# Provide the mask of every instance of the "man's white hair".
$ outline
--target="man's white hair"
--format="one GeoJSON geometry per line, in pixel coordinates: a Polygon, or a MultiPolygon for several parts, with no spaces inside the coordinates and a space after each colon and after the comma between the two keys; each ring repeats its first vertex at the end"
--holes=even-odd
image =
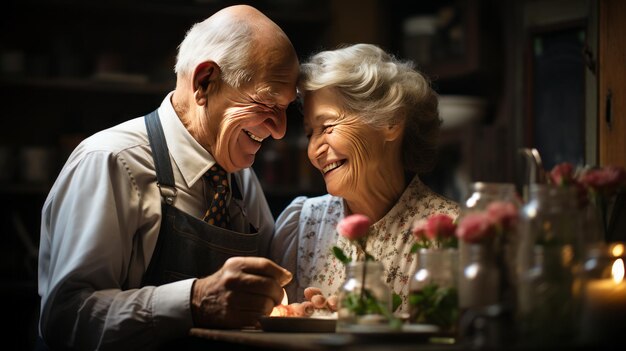
{"type": "Polygon", "coordinates": [[[193,75],[196,65],[206,61],[213,61],[220,67],[222,79],[228,84],[234,87],[238,87],[243,83],[251,80],[253,75],[249,58],[255,33],[253,26],[249,21],[238,19],[227,19],[223,17],[218,19],[208,19],[195,24],[186,34],[185,38],[179,46],[176,65],[174,71],[180,78],[193,75]]]}

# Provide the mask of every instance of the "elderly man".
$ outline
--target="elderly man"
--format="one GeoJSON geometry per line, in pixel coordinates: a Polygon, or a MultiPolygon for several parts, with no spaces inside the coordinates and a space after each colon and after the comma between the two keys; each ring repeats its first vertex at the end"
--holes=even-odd
{"type": "Polygon", "coordinates": [[[226,8],[191,28],[180,46],[176,64],[177,82],[175,90],[166,96],[160,107],[151,113],[97,133],[83,141],[73,152],[62,169],[43,206],[39,264],[39,292],[41,296],[40,337],[51,348],[100,349],[134,349],[155,348],[168,341],[186,335],[192,326],[233,328],[252,325],[282,300],[282,288],[291,278],[291,274],[267,259],[253,256],[266,256],[274,221],[257,178],[250,167],[265,137],[283,138],[286,127],[286,108],[296,97],[298,59],[290,40],[274,22],[252,7],[241,5],[226,8]]]}

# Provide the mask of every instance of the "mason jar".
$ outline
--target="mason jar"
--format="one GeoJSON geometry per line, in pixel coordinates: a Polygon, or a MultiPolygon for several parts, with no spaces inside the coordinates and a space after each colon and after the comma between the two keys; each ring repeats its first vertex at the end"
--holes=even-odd
{"type": "Polygon", "coordinates": [[[418,263],[416,273],[412,276],[409,286],[410,323],[419,324],[432,324],[439,327],[440,331],[455,334],[457,330],[458,319],[459,315],[457,283],[458,279],[458,250],[453,248],[441,249],[431,249],[421,248],[417,254],[418,263]]]}
{"type": "Polygon", "coordinates": [[[490,203],[496,201],[505,201],[514,203],[519,207],[521,206],[521,202],[516,190],[515,185],[511,183],[483,182],[475,182],[471,184],[470,190],[470,194],[466,200],[462,204],[462,212],[466,213],[479,210],[485,210],[490,203]]]}
{"type": "Polygon", "coordinates": [[[384,267],[381,262],[373,261],[352,262],[346,266],[346,279],[341,288],[339,294],[338,309],[337,332],[376,332],[389,331],[394,330],[392,310],[392,296],[391,289],[384,280],[384,267]]]}
{"type": "Polygon", "coordinates": [[[575,189],[543,184],[532,184],[529,190],[529,201],[522,209],[519,224],[520,243],[517,257],[518,267],[517,315],[516,322],[519,342],[528,346],[548,345],[553,346],[571,344],[578,336],[580,297],[580,283],[577,278],[577,273],[580,268],[581,255],[582,218],[576,199],[575,189]]]}
{"type": "MultiPolygon", "coordinates": [[[[498,237],[488,241],[479,243],[469,243],[459,240],[460,262],[459,291],[459,304],[462,312],[475,307],[481,309],[486,306],[498,304],[506,304],[508,309],[513,307],[515,298],[515,259],[517,240],[516,232],[510,230],[503,233],[502,237],[498,237]]],[[[486,211],[489,205],[495,202],[507,202],[513,204],[516,209],[520,209],[522,205],[514,184],[510,183],[476,182],[471,185],[471,193],[461,207],[460,219],[469,213],[486,211]]]]}

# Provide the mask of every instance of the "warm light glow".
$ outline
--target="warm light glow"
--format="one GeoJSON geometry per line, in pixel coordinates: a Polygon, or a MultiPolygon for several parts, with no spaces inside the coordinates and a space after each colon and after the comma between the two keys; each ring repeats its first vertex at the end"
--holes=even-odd
{"type": "Polygon", "coordinates": [[[620,243],[621,244],[614,244],[611,250],[613,257],[618,257],[623,255],[624,253],[624,245],[620,243]]]}
{"type": "Polygon", "coordinates": [[[280,305],[274,307],[270,314],[270,316],[275,317],[279,317],[288,316],[289,314],[288,301],[288,297],[284,288],[283,289],[283,297],[280,305]]]}
{"type": "Polygon", "coordinates": [[[281,302],[282,305],[287,305],[289,304],[288,299],[288,297],[284,288],[282,289],[283,291],[283,298],[281,302]]]}
{"type": "Polygon", "coordinates": [[[622,282],[624,278],[625,271],[624,264],[623,260],[621,258],[614,261],[612,268],[612,276],[614,281],[618,284],[622,282]]]}

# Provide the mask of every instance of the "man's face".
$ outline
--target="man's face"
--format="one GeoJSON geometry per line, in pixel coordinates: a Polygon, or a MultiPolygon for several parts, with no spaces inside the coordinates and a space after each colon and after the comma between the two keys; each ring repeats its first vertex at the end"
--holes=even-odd
{"type": "Polygon", "coordinates": [[[283,63],[271,64],[267,67],[259,69],[258,75],[253,77],[252,81],[236,89],[222,84],[223,88],[209,102],[205,112],[209,121],[210,134],[214,140],[210,151],[220,165],[224,167],[228,172],[233,172],[249,167],[253,164],[257,152],[260,148],[264,139],[271,136],[276,139],[282,138],[286,131],[286,110],[288,106],[296,97],[296,83],[298,72],[298,60],[283,60],[283,63]]]}

